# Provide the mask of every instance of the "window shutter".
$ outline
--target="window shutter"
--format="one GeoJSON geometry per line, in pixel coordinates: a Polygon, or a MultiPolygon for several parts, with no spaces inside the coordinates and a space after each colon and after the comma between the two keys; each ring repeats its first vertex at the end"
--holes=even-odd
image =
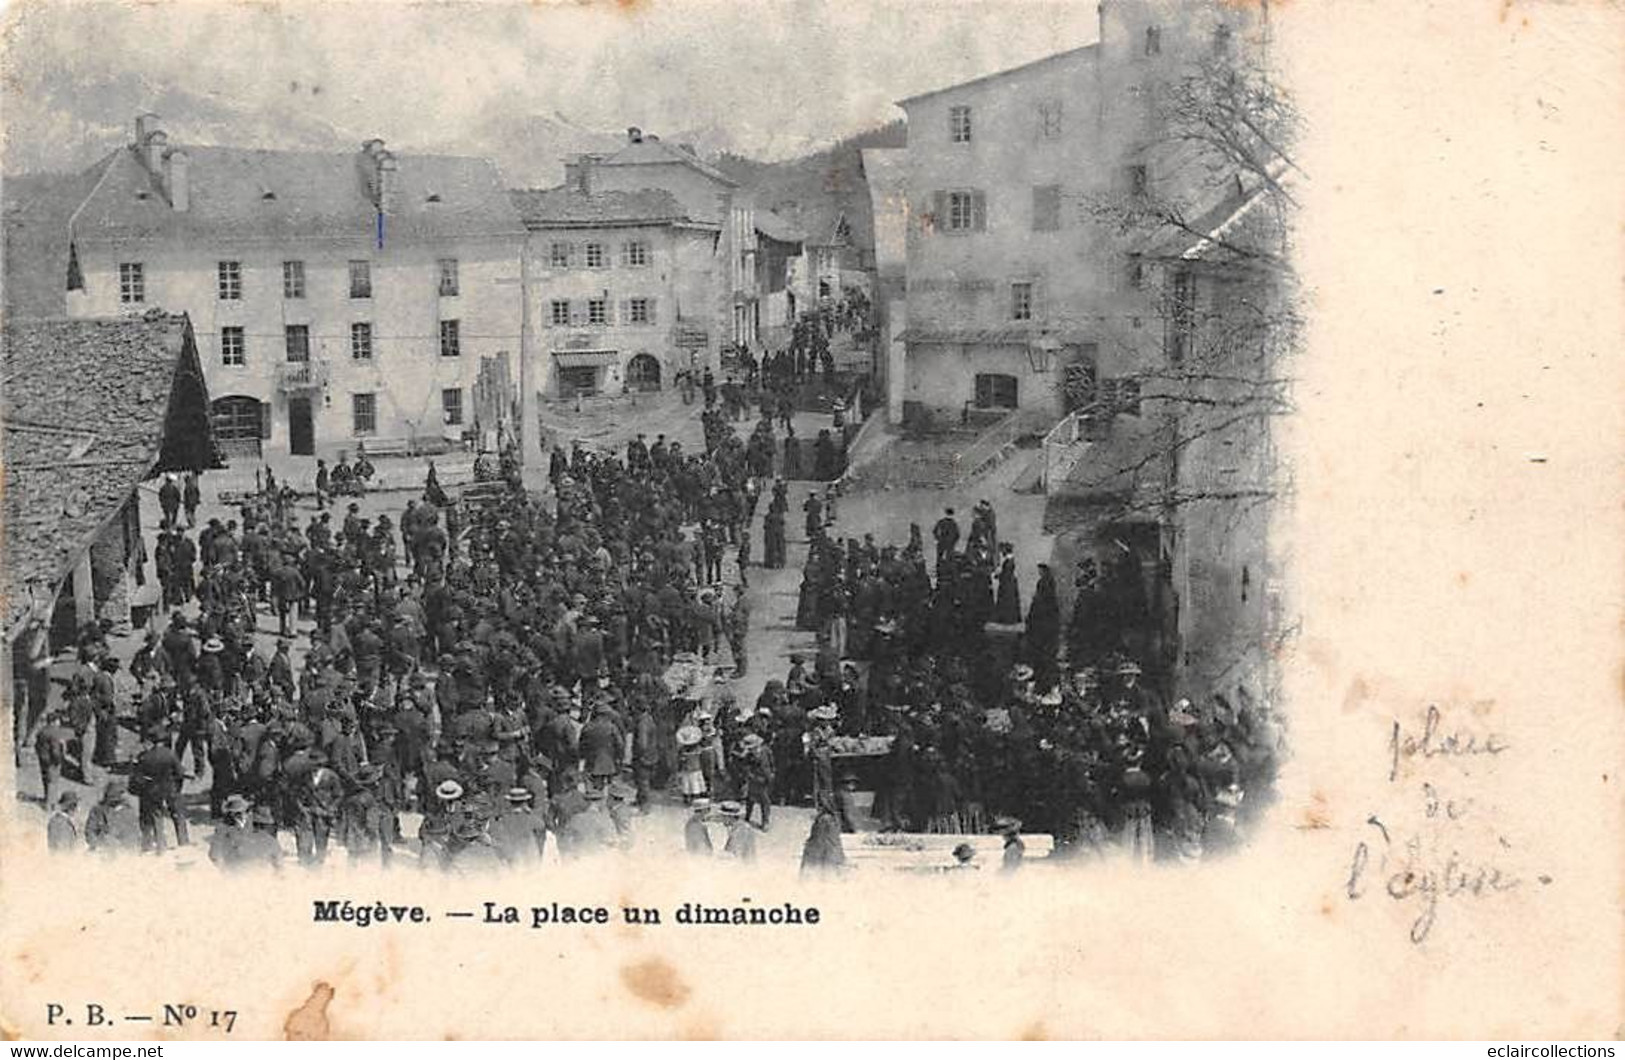
{"type": "Polygon", "coordinates": [[[258,406],[260,414],[260,438],[267,441],[272,437],[273,411],[271,403],[262,401],[258,406]]]}
{"type": "Polygon", "coordinates": [[[586,308],[584,303],[578,300],[571,300],[569,304],[570,306],[570,320],[572,325],[579,326],[585,322],[586,314],[586,308]]]}
{"type": "Polygon", "coordinates": [[[972,229],[976,231],[986,231],[986,196],[984,191],[973,191],[971,195],[972,199],[972,229]]]}
{"type": "Polygon", "coordinates": [[[623,324],[632,322],[630,307],[630,300],[626,299],[621,299],[618,304],[618,321],[623,324]]]}
{"type": "Polygon", "coordinates": [[[650,326],[657,324],[657,300],[652,297],[647,300],[647,322],[650,326]]]}
{"type": "Polygon", "coordinates": [[[948,222],[948,192],[939,190],[932,193],[932,204],[931,209],[926,218],[926,226],[928,231],[934,229],[939,232],[947,230],[948,222]]]}

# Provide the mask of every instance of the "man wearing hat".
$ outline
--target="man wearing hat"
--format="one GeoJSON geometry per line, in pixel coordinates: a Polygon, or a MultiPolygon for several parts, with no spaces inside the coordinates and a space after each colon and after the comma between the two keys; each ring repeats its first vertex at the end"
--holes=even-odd
{"type": "Polygon", "coordinates": [[[503,862],[510,867],[539,863],[545,856],[547,834],[546,813],[535,808],[533,793],[526,787],[512,787],[506,794],[506,805],[489,827],[488,832],[503,862]]]}
{"type": "Polygon", "coordinates": [[[393,842],[398,829],[394,807],[385,799],[380,789],[385,770],[378,764],[369,763],[358,767],[354,775],[355,790],[343,799],[341,813],[341,837],[352,865],[374,852],[379,856],[381,867],[388,869],[393,853],[393,842]]]}
{"type": "Polygon", "coordinates": [[[634,807],[638,792],[634,785],[622,778],[617,778],[609,785],[607,802],[608,814],[615,828],[618,844],[624,848],[630,848],[632,837],[634,807]]]}
{"type": "Polygon", "coordinates": [[[79,802],[79,794],[71,789],[61,793],[47,823],[46,833],[48,850],[54,854],[77,852],[79,845],[79,829],[74,818],[79,802]]]}
{"type": "Polygon", "coordinates": [[[718,811],[727,829],[727,838],[724,849],[724,854],[743,863],[753,863],[756,859],[756,840],[754,832],[747,819],[745,806],[738,801],[728,800],[719,804],[718,811]]]}
{"type": "Polygon", "coordinates": [[[738,773],[742,780],[743,792],[743,805],[742,818],[748,825],[752,808],[760,808],[761,829],[766,832],[770,825],[772,796],[775,774],[772,752],[764,738],[756,732],[747,732],[740,739],[736,753],[738,773]]]}
{"type": "Polygon", "coordinates": [[[100,801],[90,810],[86,820],[84,834],[87,845],[94,853],[113,854],[138,851],[142,844],[142,833],[136,809],[129,802],[126,781],[121,777],[113,777],[107,781],[100,801]]]}
{"type": "Polygon", "coordinates": [[[586,800],[586,808],[572,816],[567,825],[568,841],[561,844],[561,852],[571,857],[579,857],[604,851],[617,845],[618,833],[607,809],[608,793],[606,789],[589,789],[583,793],[586,800]]]}
{"type": "Polygon", "coordinates": [[[165,850],[165,840],[159,816],[168,817],[175,829],[177,845],[189,845],[188,823],[180,807],[182,772],[179,758],[171,747],[163,730],[154,728],[148,732],[144,748],[134,764],[132,778],[139,801],[140,826],[143,849],[158,853],[165,850]]]}
{"type": "Polygon", "coordinates": [[[995,830],[1004,836],[1001,872],[1009,873],[1021,869],[1024,858],[1025,845],[1020,835],[1022,822],[1014,817],[1002,816],[994,821],[995,830]]]}
{"type": "Polygon", "coordinates": [[[714,856],[714,850],[706,822],[711,810],[710,800],[703,796],[694,799],[691,805],[691,813],[685,824],[684,833],[685,849],[688,854],[707,857],[714,856]]]}
{"type": "Polygon", "coordinates": [[[252,807],[248,799],[240,794],[232,794],[224,799],[220,807],[220,819],[209,838],[209,858],[215,865],[228,870],[241,867],[243,839],[249,832],[248,816],[252,807]]]}
{"type": "Polygon", "coordinates": [[[807,735],[807,754],[812,766],[812,803],[815,808],[834,804],[833,750],[834,724],[838,716],[838,709],[832,702],[809,711],[807,717],[813,726],[807,735]]]}

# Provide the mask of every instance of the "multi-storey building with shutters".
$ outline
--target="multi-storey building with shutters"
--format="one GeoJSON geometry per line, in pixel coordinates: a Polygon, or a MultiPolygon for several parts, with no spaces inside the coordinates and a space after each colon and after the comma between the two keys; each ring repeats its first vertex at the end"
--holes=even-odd
{"type": "Polygon", "coordinates": [[[1149,289],[1131,238],[1118,229],[1107,202],[1163,195],[1171,186],[1200,184],[1209,174],[1193,172],[1163,141],[1154,103],[1157,85],[1187,75],[1191,63],[1231,47],[1246,16],[1226,6],[1107,0],[1101,4],[1099,40],[1025,65],[900,101],[908,118],[905,365],[891,376],[892,404],[913,420],[991,417],[1018,408],[1052,421],[1068,410],[1066,379],[1094,379],[1107,388],[1131,372],[1145,349],[1161,349],[1159,305],[1149,289]]]}
{"type": "Polygon", "coordinates": [[[332,153],[173,145],[149,116],[136,122],[135,142],[99,161],[94,186],[69,221],[68,311],[77,317],[143,314],[155,307],[190,315],[213,403],[217,434],[227,454],[264,456],[329,454],[371,441],[377,449],[440,440],[473,427],[473,391],[484,359],[520,356],[521,346],[520,260],[525,231],[492,162],[476,158],[395,154],[373,139],[356,152],[332,153]]]}

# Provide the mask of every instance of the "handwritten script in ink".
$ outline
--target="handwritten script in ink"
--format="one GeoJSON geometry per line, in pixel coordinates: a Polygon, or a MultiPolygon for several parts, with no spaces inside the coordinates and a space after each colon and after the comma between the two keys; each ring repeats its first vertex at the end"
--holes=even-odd
{"type": "MultiPolygon", "coordinates": [[[[1365,820],[1368,835],[1355,844],[1344,888],[1348,901],[1385,900],[1407,906],[1410,942],[1420,945],[1429,938],[1450,905],[1486,902],[1527,885],[1525,874],[1512,868],[1514,845],[1498,830],[1494,808],[1482,799],[1485,783],[1513,752],[1505,737],[1477,720],[1482,704],[1430,705],[1416,718],[1394,718],[1389,729],[1385,758],[1387,779],[1394,797],[1365,820]]],[[[1542,874],[1535,878],[1543,885],[1552,881],[1542,874]]]]}

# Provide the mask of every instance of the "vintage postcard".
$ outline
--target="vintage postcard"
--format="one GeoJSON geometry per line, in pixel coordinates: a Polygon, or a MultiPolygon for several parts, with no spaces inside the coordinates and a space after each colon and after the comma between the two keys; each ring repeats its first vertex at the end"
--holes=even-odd
{"type": "Polygon", "coordinates": [[[1323,1038],[1616,1039],[1625,1027],[1622,404],[1625,9],[1609,2],[1236,0],[618,0],[614,3],[16,2],[3,13],[4,609],[9,720],[0,831],[0,1030],[10,1039],[101,1041],[615,1038],[1323,1038]]]}

